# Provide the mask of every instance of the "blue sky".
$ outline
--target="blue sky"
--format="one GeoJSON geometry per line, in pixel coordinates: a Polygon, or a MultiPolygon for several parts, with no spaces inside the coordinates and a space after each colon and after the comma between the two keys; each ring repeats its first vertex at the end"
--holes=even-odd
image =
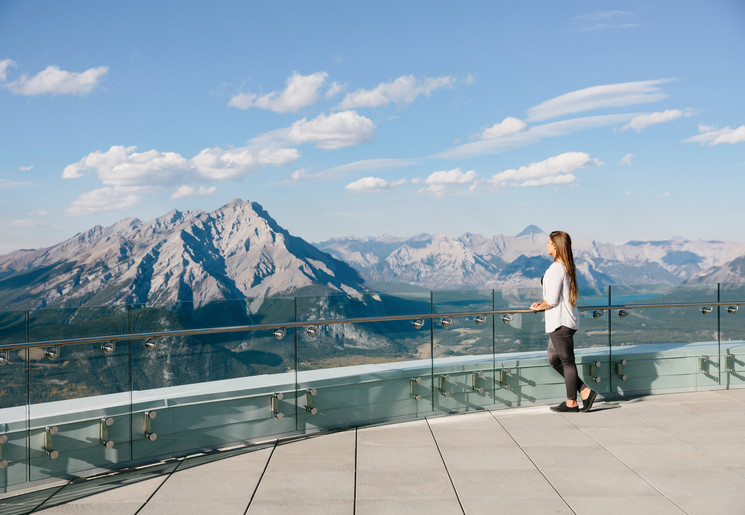
{"type": "Polygon", "coordinates": [[[51,245],[98,224],[107,226],[127,216],[150,220],[172,209],[215,209],[236,197],[261,203],[289,232],[315,242],[338,236],[414,235],[421,232],[515,234],[529,224],[569,231],[573,236],[611,242],[682,237],[743,241],[745,175],[745,3],[733,0],[687,1],[374,2],[75,2],[2,0],[0,12],[0,253],[51,245]]]}

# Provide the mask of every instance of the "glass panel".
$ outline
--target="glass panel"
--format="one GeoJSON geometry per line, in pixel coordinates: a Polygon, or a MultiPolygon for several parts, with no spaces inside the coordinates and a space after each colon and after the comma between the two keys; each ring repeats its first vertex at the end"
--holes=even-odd
{"type": "Polygon", "coordinates": [[[215,333],[133,340],[133,414],[132,418],[133,454],[135,459],[178,453],[189,450],[216,447],[295,430],[295,344],[292,330],[287,330],[283,338],[275,339],[274,329],[226,331],[225,328],[259,324],[270,324],[294,321],[294,300],[290,298],[264,298],[249,300],[229,300],[204,303],[185,303],[169,306],[139,306],[132,311],[133,333],[146,333],[175,330],[221,329],[215,333]],[[273,393],[279,393],[282,398],[272,399],[273,393]]]}
{"type": "MultiPolygon", "coordinates": [[[[483,408],[494,404],[494,345],[492,316],[484,317],[483,323],[477,323],[476,316],[456,316],[433,319],[434,337],[433,371],[434,375],[434,409],[450,412],[464,411],[483,408]]],[[[488,311],[493,310],[493,290],[483,290],[481,291],[433,292],[433,308],[435,313],[448,313],[488,311]]]]}
{"type": "MultiPolygon", "coordinates": [[[[414,418],[424,413],[431,413],[431,322],[425,318],[420,328],[416,329],[411,320],[320,325],[316,336],[309,335],[306,326],[298,329],[298,381],[300,392],[301,430],[311,427],[341,427],[391,419],[414,418]]],[[[315,320],[366,317],[379,317],[426,314],[431,312],[429,293],[412,293],[298,298],[298,320],[311,322],[315,320]]]]}
{"type": "Polygon", "coordinates": [[[611,291],[612,305],[628,305],[626,310],[613,309],[611,317],[613,368],[613,380],[617,392],[639,394],[678,391],[687,391],[716,387],[719,383],[719,361],[717,311],[713,309],[705,315],[701,307],[666,307],[661,305],[673,303],[696,303],[717,302],[717,285],[645,285],[641,286],[612,286],[611,291]],[[646,304],[660,305],[662,307],[638,308],[633,306],[646,304]]]}
{"type": "MultiPolygon", "coordinates": [[[[737,388],[745,386],[745,305],[732,304],[720,306],[721,353],[722,371],[722,384],[729,388],[737,388]]],[[[720,285],[720,301],[726,303],[745,302],[745,284],[739,283],[735,284],[725,283],[720,285]]]]}
{"type": "MultiPolygon", "coordinates": [[[[35,480],[58,476],[130,461],[129,442],[130,403],[129,384],[129,344],[121,341],[113,344],[92,343],[34,348],[29,351],[30,445],[30,480],[35,480]]],[[[126,334],[128,330],[128,313],[126,307],[117,307],[41,310],[29,313],[29,333],[33,341],[68,339],[93,336],[126,334]]]]}
{"type": "Polygon", "coordinates": [[[580,327],[574,337],[576,360],[580,377],[590,388],[602,394],[608,394],[611,390],[611,371],[609,329],[610,318],[608,310],[591,309],[594,307],[607,306],[609,302],[609,292],[607,288],[594,288],[580,289],[580,327]]]}
{"type": "MultiPolygon", "coordinates": [[[[27,478],[27,450],[28,446],[27,433],[27,376],[26,369],[28,350],[7,350],[0,352],[0,420],[0,466],[0,488],[25,482],[27,478]]],[[[0,344],[20,343],[25,341],[25,312],[0,312],[0,344]]]]}

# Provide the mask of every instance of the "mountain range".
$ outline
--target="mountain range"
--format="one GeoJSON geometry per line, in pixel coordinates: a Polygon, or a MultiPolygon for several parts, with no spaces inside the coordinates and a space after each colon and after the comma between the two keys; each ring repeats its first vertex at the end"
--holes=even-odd
{"type": "Polygon", "coordinates": [[[257,298],[273,295],[300,295],[337,293],[354,294],[368,291],[363,278],[354,269],[280,227],[259,204],[236,199],[213,212],[174,210],[150,222],[128,217],[108,227],[96,226],[52,247],[35,250],[20,250],[0,257],[0,309],[23,309],[47,307],[121,304],[162,304],[178,302],[196,302],[226,298],[257,298]]]}
{"type": "MultiPolygon", "coordinates": [[[[96,226],[57,245],[42,249],[17,251],[0,257],[0,311],[49,307],[124,304],[162,304],[226,299],[363,293],[394,290],[397,285],[435,290],[536,287],[550,262],[545,253],[546,232],[532,225],[516,236],[499,235],[490,237],[468,233],[455,237],[443,234],[422,234],[404,238],[387,235],[367,238],[347,237],[311,244],[282,228],[258,203],[237,199],[214,211],[172,211],[150,222],[128,217],[108,227],[96,226]]],[[[615,284],[635,285],[656,283],[711,282],[740,282],[745,280],[745,243],[675,238],[663,241],[630,241],[619,245],[575,238],[573,246],[580,285],[587,287],[615,284]]]]}
{"type": "MultiPolygon", "coordinates": [[[[549,235],[532,224],[516,236],[499,235],[491,237],[468,233],[455,237],[442,234],[421,234],[408,238],[399,238],[388,235],[375,238],[338,238],[316,243],[317,247],[354,267],[369,283],[405,283],[435,290],[449,289],[535,287],[540,286],[540,279],[551,262],[544,247],[549,235]]],[[[583,239],[573,239],[573,249],[580,286],[603,286],[611,284],[637,285],[656,283],[677,284],[687,282],[739,282],[745,280],[745,243],[736,242],[691,240],[675,238],[662,241],[632,241],[616,244],[583,239]]]]}

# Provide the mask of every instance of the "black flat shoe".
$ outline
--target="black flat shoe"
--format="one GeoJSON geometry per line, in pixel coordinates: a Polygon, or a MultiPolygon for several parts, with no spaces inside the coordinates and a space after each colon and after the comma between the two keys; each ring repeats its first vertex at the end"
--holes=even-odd
{"type": "Polygon", "coordinates": [[[551,410],[555,412],[579,412],[579,408],[578,406],[570,407],[567,406],[565,401],[562,402],[562,403],[556,406],[554,406],[550,407],[551,410]]]}
{"type": "Polygon", "coordinates": [[[588,398],[583,400],[583,407],[579,410],[582,412],[587,412],[591,409],[594,402],[597,396],[597,392],[591,390],[590,395],[589,393],[588,398]]]}

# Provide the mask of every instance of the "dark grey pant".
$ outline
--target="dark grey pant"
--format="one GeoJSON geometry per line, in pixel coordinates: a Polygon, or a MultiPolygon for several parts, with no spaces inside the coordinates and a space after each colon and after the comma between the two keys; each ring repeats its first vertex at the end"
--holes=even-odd
{"type": "Polygon", "coordinates": [[[577,330],[561,326],[551,333],[548,348],[548,361],[551,366],[564,377],[567,394],[567,399],[573,400],[577,400],[577,393],[585,386],[579,377],[575,361],[573,336],[577,330]]]}

